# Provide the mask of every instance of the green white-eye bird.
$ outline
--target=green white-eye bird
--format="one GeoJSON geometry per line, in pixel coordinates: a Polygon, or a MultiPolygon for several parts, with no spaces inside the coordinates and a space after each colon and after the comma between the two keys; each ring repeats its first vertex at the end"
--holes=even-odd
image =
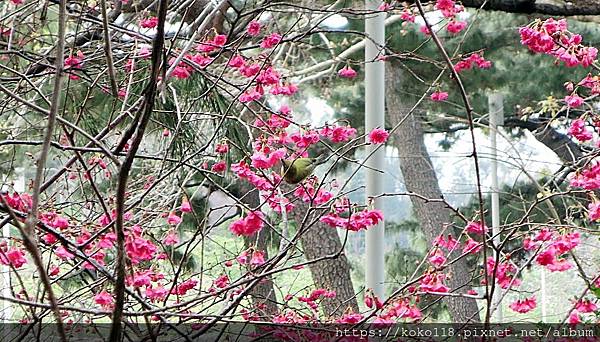
{"type": "Polygon", "coordinates": [[[312,174],[317,166],[325,163],[328,159],[326,155],[321,155],[316,158],[307,158],[287,159],[283,159],[282,162],[283,166],[281,172],[284,179],[287,183],[292,184],[297,184],[301,182],[312,174]]]}

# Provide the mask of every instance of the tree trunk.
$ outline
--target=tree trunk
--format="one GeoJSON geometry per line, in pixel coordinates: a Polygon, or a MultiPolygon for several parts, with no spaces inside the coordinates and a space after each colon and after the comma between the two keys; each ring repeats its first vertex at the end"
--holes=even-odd
{"type": "MultiPolygon", "coordinates": [[[[277,301],[273,285],[272,277],[268,276],[251,290],[250,294],[254,308],[261,318],[267,321],[272,317],[278,313],[277,301]]],[[[265,260],[268,260],[268,238],[268,229],[264,229],[251,236],[244,238],[244,244],[246,249],[253,247],[258,250],[263,251],[265,260]]],[[[240,187],[242,188],[241,194],[250,193],[243,197],[243,202],[252,208],[256,208],[260,206],[260,200],[259,191],[253,188],[249,184],[244,182],[240,187]]]]}
{"type": "MultiPolygon", "coordinates": [[[[340,317],[350,308],[354,313],[359,311],[350,273],[350,267],[346,255],[342,253],[335,258],[325,260],[309,265],[310,270],[315,286],[336,292],[336,297],[331,299],[325,298],[321,303],[321,308],[327,317],[340,317]]],[[[309,203],[299,200],[294,203],[296,207],[290,214],[290,220],[295,221],[298,228],[304,230],[300,239],[305,256],[308,261],[336,253],[343,248],[341,240],[337,230],[319,222],[307,227],[315,218],[317,214],[314,210],[302,228],[302,223],[310,207],[309,203]]]]}
{"type": "MultiPolygon", "coordinates": [[[[407,190],[430,199],[438,199],[443,197],[433,166],[424,142],[423,128],[420,121],[412,113],[394,133],[395,147],[399,150],[400,167],[407,190]]],[[[434,240],[451,221],[451,211],[441,202],[427,202],[414,196],[410,196],[414,214],[420,223],[428,244],[432,245],[434,240]]],[[[476,300],[462,297],[445,297],[445,301],[454,322],[480,321],[476,300]]],[[[454,291],[464,293],[470,288],[471,273],[464,258],[450,266],[446,284],[454,291]]],[[[399,96],[388,96],[387,101],[387,111],[390,122],[394,125],[405,117],[402,101],[399,96]]],[[[400,89],[401,73],[398,67],[390,63],[386,69],[386,84],[389,89],[400,89]]]]}

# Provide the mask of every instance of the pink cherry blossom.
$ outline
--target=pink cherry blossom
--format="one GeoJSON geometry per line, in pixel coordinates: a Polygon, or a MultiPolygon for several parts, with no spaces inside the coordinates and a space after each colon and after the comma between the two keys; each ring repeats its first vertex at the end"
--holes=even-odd
{"type": "Polygon", "coordinates": [[[134,278],[130,280],[129,284],[134,287],[137,288],[143,287],[143,286],[147,287],[151,286],[152,280],[151,275],[150,277],[150,272],[136,272],[133,277],[134,278]]]}
{"type": "Polygon", "coordinates": [[[313,201],[314,204],[317,205],[323,204],[327,202],[335,196],[330,192],[320,187],[319,187],[317,191],[318,184],[318,180],[315,178],[310,178],[303,183],[303,184],[298,186],[294,191],[294,195],[301,199],[305,202],[309,202],[313,201]]]}
{"type": "Polygon", "coordinates": [[[298,87],[295,84],[283,82],[281,84],[277,84],[273,86],[269,92],[273,95],[281,95],[290,96],[294,94],[298,91],[298,87]]]}
{"type": "Polygon", "coordinates": [[[177,225],[181,223],[183,219],[174,212],[170,212],[167,218],[167,223],[170,225],[177,225]]]}
{"type": "Polygon", "coordinates": [[[21,194],[14,192],[11,196],[9,193],[3,194],[5,193],[0,193],[6,203],[13,209],[18,211],[27,212],[31,206],[32,203],[30,195],[25,193],[21,194]]]}
{"type": "Polygon", "coordinates": [[[563,258],[564,259],[558,259],[554,262],[551,264],[547,265],[547,269],[553,272],[561,272],[566,271],[572,268],[573,268],[573,264],[570,263],[570,262],[563,258]]]}
{"type": "Polygon", "coordinates": [[[173,230],[170,230],[162,241],[164,245],[171,246],[175,245],[179,243],[179,238],[177,232],[173,230]]]}
{"type": "Polygon", "coordinates": [[[179,284],[174,288],[172,292],[178,295],[184,296],[182,295],[184,295],[189,291],[193,289],[197,286],[198,282],[197,280],[193,279],[189,279],[179,284]]]}
{"type": "Polygon", "coordinates": [[[492,66],[492,62],[486,59],[478,53],[474,53],[463,59],[455,64],[454,68],[456,72],[460,72],[464,70],[468,70],[474,67],[474,66],[481,69],[487,69],[492,66]]]}
{"type": "Polygon", "coordinates": [[[53,266],[55,265],[51,266],[48,272],[48,275],[52,277],[53,277],[57,276],[60,272],[60,268],[57,266],[53,266]]]}
{"type": "Polygon", "coordinates": [[[227,165],[225,161],[220,161],[216,163],[211,167],[211,171],[218,173],[221,173],[225,171],[227,167],[227,165]]]}
{"type": "Polygon", "coordinates": [[[12,247],[5,251],[0,251],[0,264],[7,265],[11,265],[16,269],[20,268],[27,263],[27,259],[25,258],[25,254],[20,248],[12,247]]]}
{"type": "Polygon", "coordinates": [[[319,142],[320,138],[318,131],[308,130],[307,131],[297,132],[292,133],[289,137],[292,142],[295,143],[298,149],[304,149],[319,142]]]}
{"type": "Polygon", "coordinates": [[[251,88],[240,95],[239,100],[242,103],[246,103],[254,101],[261,99],[264,94],[256,88],[251,88]]]}
{"type": "Polygon", "coordinates": [[[264,225],[264,214],[259,211],[251,211],[247,216],[236,221],[231,224],[229,228],[234,234],[239,235],[250,236],[256,233],[262,229],[264,225]]]}
{"type": "Polygon", "coordinates": [[[222,144],[217,144],[215,148],[215,152],[219,153],[220,154],[224,154],[228,153],[229,149],[229,147],[227,143],[220,143],[222,144]]]}
{"type": "Polygon", "coordinates": [[[96,304],[100,305],[103,307],[108,309],[113,307],[114,300],[111,294],[105,291],[102,291],[94,296],[94,300],[96,304]]]}
{"type": "Polygon", "coordinates": [[[595,201],[588,204],[588,217],[591,222],[598,221],[600,220],[600,201],[595,201]]]}
{"type": "Polygon", "coordinates": [[[295,208],[294,204],[290,202],[288,198],[273,194],[269,195],[265,195],[265,197],[269,206],[276,212],[280,214],[284,209],[286,213],[292,212],[291,211],[295,208]]]}
{"type": "Polygon", "coordinates": [[[225,45],[227,41],[227,35],[222,34],[218,34],[213,38],[212,43],[216,46],[221,47],[225,45]]]}
{"type": "Polygon", "coordinates": [[[540,245],[534,242],[533,242],[531,238],[525,238],[523,241],[523,248],[528,251],[534,250],[538,248],[539,246],[540,245]]]}
{"type": "Polygon", "coordinates": [[[357,131],[355,128],[348,126],[337,126],[337,125],[333,127],[327,126],[319,130],[319,134],[324,137],[327,137],[331,142],[336,143],[345,142],[350,140],[355,137],[357,131]]]}
{"type": "Polygon", "coordinates": [[[501,288],[506,289],[510,287],[517,287],[521,284],[521,280],[516,277],[517,270],[516,266],[508,261],[498,263],[497,267],[494,257],[488,257],[486,264],[487,272],[490,277],[494,277],[494,269],[495,271],[495,277],[496,281],[501,288]]]}
{"type": "Polygon", "coordinates": [[[403,20],[409,22],[415,22],[416,16],[413,14],[408,10],[404,10],[400,15],[401,20],[403,20]]]}
{"type": "Polygon", "coordinates": [[[231,58],[232,59],[228,62],[228,66],[235,68],[240,68],[245,65],[245,59],[240,55],[235,55],[235,56],[231,58]]]}
{"type": "Polygon", "coordinates": [[[581,35],[572,33],[567,30],[567,23],[565,19],[556,20],[551,18],[544,21],[538,20],[525,27],[521,27],[519,31],[521,38],[521,43],[529,48],[532,52],[547,54],[553,56],[564,63],[568,67],[572,67],[579,66],[588,67],[596,60],[598,51],[595,47],[585,46],[582,43],[582,39],[581,35]]]}
{"type": "Polygon", "coordinates": [[[598,306],[595,303],[588,299],[582,299],[576,302],[576,310],[582,313],[589,313],[596,312],[594,311],[598,310],[598,306]]]}
{"type": "Polygon", "coordinates": [[[448,97],[448,93],[446,92],[436,91],[430,95],[431,100],[438,102],[446,100],[448,97]]]}
{"type": "Polygon", "coordinates": [[[569,95],[564,98],[565,103],[570,107],[574,108],[579,107],[584,103],[584,102],[583,98],[582,98],[576,94],[572,94],[574,95],[569,95]]]}
{"type": "Polygon", "coordinates": [[[378,10],[381,11],[387,11],[391,9],[393,7],[387,2],[383,2],[378,6],[378,10]]]}
{"type": "Polygon", "coordinates": [[[587,190],[593,190],[600,189],[600,163],[593,163],[580,171],[571,178],[570,183],[572,187],[579,187],[583,188],[587,190]]]}
{"type": "MultiPolygon", "coordinates": [[[[85,57],[83,53],[84,52],[78,51],[76,55],[76,56],[71,55],[64,60],[64,64],[65,70],[81,70],[83,66],[85,57]]],[[[69,74],[69,78],[72,80],[78,80],[79,78],[80,77],[71,71],[69,74]]]]}
{"type": "Polygon", "coordinates": [[[368,228],[377,224],[383,220],[383,213],[379,210],[369,210],[365,209],[365,210],[353,214],[348,218],[341,217],[335,213],[331,213],[324,215],[320,218],[320,221],[334,228],[342,228],[354,231],[359,231],[368,228]]]}
{"type": "Polygon", "coordinates": [[[451,235],[453,234],[447,234],[447,238],[441,235],[437,237],[434,241],[434,246],[438,246],[443,248],[447,250],[448,251],[452,251],[456,249],[459,244],[459,242],[451,235]]]}
{"type": "Polygon", "coordinates": [[[281,176],[277,173],[273,173],[269,176],[260,176],[253,172],[246,163],[246,162],[242,160],[238,163],[232,164],[230,169],[240,178],[248,181],[252,184],[258,189],[264,191],[272,190],[274,188],[274,184],[276,184],[281,180],[281,176]]]}
{"type": "Polygon", "coordinates": [[[389,136],[389,133],[384,129],[378,128],[374,128],[368,135],[368,139],[370,143],[377,144],[382,144],[386,142],[389,136]]]}
{"type": "Polygon", "coordinates": [[[281,35],[277,33],[272,33],[272,34],[264,38],[260,45],[261,48],[265,48],[265,49],[269,48],[273,48],[275,46],[279,44],[282,39],[281,35]]]}
{"type": "Polygon", "coordinates": [[[419,289],[423,292],[430,293],[428,292],[441,293],[446,293],[450,290],[444,283],[445,278],[445,274],[441,273],[435,273],[431,274],[428,274],[424,277],[423,277],[419,283],[419,289]]]}
{"type": "Polygon", "coordinates": [[[436,267],[440,267],[441,266],[445,263],[447,259],[441,251],[442,250],[437,249],[436,250],[433,254],[429,256],[428,261],[433,265],[436,267]]]}
{"type": "Polygon", "coordinates": [[[253,20],[248,24],[247,29],[246,31],[248,35],[254,37],[260,34],[261,26],[260,22],[256,21],[258,20],[253,20]]]}
{"type": "Polygon", "coordinates": [[[481,235],[485,233],[488,229],[487,227],[482,225],[480,221],[470,221],[465,227],[466,232],[481,235]]]}
{"type": "Polygon", "coordinates": [[[252,256],[250,261],[250,265],[255,266],[259,266],[265,264],[264,253],[263,251],[257,251],[259,250],[252,252],[252,256]]]}
{"type": "Polygon", "coordinates": [[[579,314],[577,310],[573,310],[569,315],[568,319],[568,323],[574,325],[581,323],[581,319],[579,314]]]}
{"type": "Polygon", "coordinates": [[[164,300],[168,294],[169,291],[163,286],[159,285],[154,287],[150,286],[146,287],[145,294],[148,299],[152,302],[158,302],[164,300]]]}
{"type": "Polygon", "coordinates": [[[363,315],[358,313],[346,313],[340,318],[336,321],[337,323],[348,324],[355,324],[363,320],[363,315]]]}
{"type": "Polygon", "coordinates": [[[113,231],[103,235],[98,243],[98,247],[103,248],[111,248],[113,247],[116,240],[116,235],[113,231]]]}
{"type": "Polygon", "coordinates": [[[554,235],[548,228],[543,228],[545,229],[541,229],[534,237],[533,240],[536,241],[548,241],[552,239],[554,235]]]}
{"type": "Polygon", "coordinates": [[[158,249],[156,245],[149,240],[143,238],[139,236],[133,236],[129,235],[126,239],[125,248],[127,256],[131,260],[133,264],[137,264],[143,261],[153,260],[158,249]]]}
{"type": "Polygon", "coordinates": [[[245,64],[241,65],[239,68],[240,73],[246,77],[251,77],[257,74],[258,74],[261,69],[261,65],[257,63],[254,63],[249,65],[245,64]]]}
{"type": "Polygon", "coordinates": [[[530,311],[536,308],[537,305],[536,298],[532,296],[533,297],[522,299],[523,300],[520,299],[510,304],[510,308],[514,311],[520,313],[525,313],[530,311]]]}
{"type": "Polygon", "coordinates": [[[338,71],[338,76],[343,78],[347,78],[351,79],[357,76],[357,72],[349,66],[346,66],[344,67],[338,71]]]}
{"type": "Polygon", "coordinates": [[[256,82],[260,84],[267,85],[273,85],[279,83],[281,77],[280,73],[276,71],[273,67],[267,67],[260,72],[256,78],[256,82]]]}
{"type": "Polygon", "coordinates": [[[240,254],[240,255],[236,257],[236,259],[239,263],[243,265],[247,264],[249,260],[248,258],[248,254],[249,254],[248,250],[246,250],[241,253],[240,254]]]}
{"type": "Polygon", "coordinates": [[[227,41],[227,37],[226,35],[218,34],[210,40],[200,43],[195,49],[199,52],[205,53],[209,53],[219,48],[224,46],[227,41]]]}
{"type": "Polygon", "coordinates": [[[140,26],[143,28],[154,28],[157,26],[158,22],[158,18],[156,17],[151,17],[143,19],[140,22],[140,26]]]}
{"type": "Polygon", "coordinates": [[[267,169],[272,167],[283,158],[284,158],[287,152],[286,148],[280,148],[270,153],[260,152],[255,152],[251,157],[252,162],[252,166],[258,168],[263,169],[267,169]]]}
{"type": "Polygon", "coordinates": [[[539,256],[536,257],[536,261],[539,265],[543,266],[546,266],[552,264],[556,262],[556,249],[551,246],[546,249],[537,255],[539,256]]]}
{"type": "Polygon", "coordinates": [[[55,253],[58,258],[65,260],[74,258],[74,254],[73,254],[66,250],[63,246],[60,246],[55,249],[55,253]]]}
{"type": "Polygon", "coordinates": [[[467,25],[467,23],[463,21],[459,21],[451,20],[448,24],[446,28],[448,32],[453,33],[451,34],[456,34],[463,30],[467,25]]]}
{"type": "Polygon", "coordinates": [[[465,245],[463,249],[463,253],[477,254],[481,249],[483,245],[482,243],[476,241],[471,238],[469,238],[465,243],[465,245]]]}
{"type": "Polygon", "coordinates": [[[218,288],[224,288],[228,286],[230,281],[229,278],[226,274],[224,274],[220,276],[214,281],[214,285],[218,288]]]}
{"type": "Polygon", "coordinates": [[[592,132],[588,131],[585,126],[585,122],[584,120],[579,118],[572,121],[568,131],[568,133],[580,141],[587,141],[592,139],[592,132]]]}
{"type": "Polygon", "coordinates": [[[187,199],[183,199],[180,207],[180,211],[186,213],[188,213],[192,211],[192,208],[189,201],[187,199]]]}

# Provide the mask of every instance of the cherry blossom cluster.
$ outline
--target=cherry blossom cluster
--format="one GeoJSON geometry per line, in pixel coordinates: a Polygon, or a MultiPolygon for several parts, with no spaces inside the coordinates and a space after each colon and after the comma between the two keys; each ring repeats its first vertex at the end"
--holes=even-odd
{"type": "Polygon", "coordinates": [[[534,236],[524,239],[522,247],[526,250],[535,250],[539,252],[535,260],[539,265],[544,266],[549,270],[561,272],[572,268],[573,266],[565,257],[566,253],[572,250],[580,244],[580,234],[576,231],[565,234],[558,234],[546,228],[541,230],[534,236]]]}
{"type": "MultiPolygon", "coordinates": [[[[517,272],[518,270],[514,263],[512,263],[510,259],[503,261],[497,262],[494,257],[491,256],[486,259],[486,268],[489,279],[495,279],[496,283],[503,289],[516,288],[521,285],[521,280],[517,276],[517,272]]],[[[488,283],[488,280],[482,279],[481,283],[484,285],[488,283]]]]}
{"type": "Polygon", "coordinates": [[[582,45],[582,35],[571,33],[568,29],[568,25],[566,19],[557,20],[550,18],[543,21],[539,19],[526,26],[519,29],[522,44],[527,46],[532,52],[547,54],[556,57],[557,61],[561,61],[568,67],[573,67],[578,66],[589,67],[596,59],[598,50],[593,47],[582,45]]]}
{"type": "Polygon", "coordinates": [[[459,13],[464,11],[464,6],[458,4],[453,0],[437,0],[435,5],[435,9],[440,11],[444,17],[448,19],[448,23],[446,27],[447,31],[453,34],[456,34],[463,30],[467,25],[467,23],[463,21],[458,20],[457,16],[459,13]]]}
{"type": "Polygon", "coordinates": [[[598,311],[598,307],[596,303],[592,300],[585,298],[574,301],[575,306],[573,310],[569,313],[568,322],[571,324],[577,324],[581,323],[584,316],[589,316],[589,322],[596,322],[596,312],[598,311]]]}
{"type": "Polygon", "coordinates": [[[518,313],[526,313],[536,308],[537,306],[536,298],[533,295],[532,297],[521,299],[519,299],[509,305],[510,308],[514,311],[518,313]]]}
{"type": "MultiPolygon", "coordinates": [[[[167,254],[159,252],[160,248],[150,239],[144,237],[143,228],[136,223],[126,230],[125,252],[132,265],[139,268],[127,279],[126,284],[134,288],[144,288],[143,294],[152,302],[163,301],[169,293],[167,280],[163,273],[152,270],[153,266],[147,266],[146,262],[154,260],[163,260],[167,258],[167,254]]],[[[115,233],[111,232],[101,234],[92,241],[92,233],[86,228],[71,230],[74,226],[67,218],[53,211],[49,211],[40,214],[39,221],[43,224],[58,230],[66,237],[71,238],[80,246],[85,246],[82,251],[89,261],[85,261],[82,266],[87,269],[94,269],[105,265],[107,255],[114,252],[116,237],[115,233]]],[[[16,268],[22,267],[27,261],[24,252],[16,246],[8,247],[4,244],[0,248],[0,263],[9,264],[16,268]]],[[[66,261],[74,259],[75,255],[62,245],[57,245],[59,239],[52,233],[46,233],[41,239],[47,246],[52,246],[54,254],[58,260],[66,261]]],[[[2,195],[6,203],[14,210],[27,212],[31,204],[31,198],[26,194],[20,194],[15,193],[11,195],[7,193],[2,195]]],[[[188,279],[175,285],[171,293],[180,296],[184,295],[199,283],[193,279],[188,279]]],[[[112,295],[105,290],[95,295],[94,299],[96,303],[106,309],[110,309],[113,304],[112,295]]],[[[109,215],[104,214],[98,220],[98,224],[92,227],[96,230],[106,226],[112,222],[117,215],[114,209],[109,215]]],[[[175,231],[169,230],[163,240],[164,245],[175,245],[179,240],[175,231]]],[[[52,277],[56,277],[60,271],[59,265],[50,265],[48,274],[52,277]]],[[[188,201],[183,200],[180,209],[182,213],[191,212],[191,207],[188,201]]],[[[133,216],[129,211],[123,216],[126,221],[132,220],[133,216]]],[[[174,215],[170,213],[169,220],[174,215]]],[[[180,223],[180,217],[175,222],[180,223]]]]}
{"type": "Polygon", "coordinates": [[[464,57],[458,62],[454,66],[454,70],[457,72],[461,72],[464,70],[469,70],[472,68],[476,67],[480,69],[487,69],[492,66],[492,62],[486,59],[478,53],[472,53],[468,57],[464,57]]]}
{"type": "Polygon", "coordinates": [[[346,211],[346,217],[339,215],[343,213],[337,211],[323,215],[319,220],[333,228],[341,228],[353,231],[359,231],[370,227],[376,225],[383,220],[383,213],[377,209],[368,210],[370,209],[365,209],[351,214],[346,211]]]}
{"type": "Polygon", "coordinates": [[[78,50],[76,54],[65,58],[64,63],[65,69],[69,74],[69,78],[72,80],[78,80],[81,78],[74,72],[81,70],[84,65],[84,61],[85,57],[82,51],[78,50]]]}
{"type": "Polygon", "coordinates": [[[259,231],[264,227],[264,222],[265,218],[263,213],[259,211],[251,211],[246,216],[234,222],[230,225],[230,229],[235,235],[242,236],[249,236],[253,235],[259,231]]]}
{"type": "MultiPolygon", "coordinates": [[[[572,187],[581,188],[592,191],[600,189],[600,163],[594,162],[580,171],[579,169],[570,179],[570,184],[572,187]]],[[[594,196],[592,196],[593,200],[588,205],[588,219],[592,222],[596,222],[600,221],[600,201],[594,196]]]]}

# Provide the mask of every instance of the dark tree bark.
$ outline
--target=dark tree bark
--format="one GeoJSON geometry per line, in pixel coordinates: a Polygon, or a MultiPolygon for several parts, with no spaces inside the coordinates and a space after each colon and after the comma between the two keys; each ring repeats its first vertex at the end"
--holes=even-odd
{"type": "MultiPolygon", "coordinates": [[[[588,15],[596,15],[600,14],[600,2],[596,0],[486,0],[462,0],[461,2],[465,7],[476,8],[482,8],[488,10],[493,10],[514,13],[531,14],[535,13],[548,15],[563,16],[588,15]]],[[[416,2],[413,0],[410,3],[416,2]]]]}
{"type": "Polygon", "coordinates": [[[548,124],[548,121],[543,121],[531,119],[525,121],[518,118],[508,118],[505,122],[505,127],[517,127],[526,129],[533,133],[535,138],[549,148],[565,163],[574,164],[581,160],[584,154],[579,145],[574,142],[569,136],[559,132],[548,124]]]}
{"type": "MultiPolygon", "coordinates": [[[[439,199],[443,197],[436,174],[424,142],[423,129],[420,120],[412,114],[398,127],[394,134],[395,147],[399,150],[400,167],[407,190],[430,199],[439,199]]],[[[428,243],[432,245],[434,240],[451,221],[451,211],[441,202],[428,202],[414,196],[410,196],[414,214],[419,221],[428,243]]],[[[460,297],[445,297],[445,301],[454,322],[480,321],[477,306],[475,299],[460,297]]],[[[446,283],[453,291],[464,293],[469,289],[472,276],[464,257],[450,266],[446,283]]],[[[402,110],[404,106],[399,96],[387,96],[387,111],[390,122],[394,125],[401,121],[406,115],[402,110]]],[[[386,69],[386,84],[389,89],[400,89],[401,72],[398,67],[390,63],[386,69]]]]}
{"type": "MultiPolygon", "coordinates": [[[[251,290],[250,294],[254,308],[261,317],[267,320],[278,313],[277,301],[272,279],[269,275],[251,290]]],[[[267,245],[268,239],[268,229],[264,229],[249,237],[244,237],[244,242],[245,248],[254,248],[264,252],[264,259],[268,260],[268,250],[267,245]]],[[[256,208],[260,206],[260,198],[258,190],[251,187],[248,183],[244,183],[241,187],[241,194],[249,193],[241,200],[251,208],[256,208]]]]}
{"type": "Polygon", "coordinates": [[[310,225],[315,219],[317,212],[313,211],[305,221],[305,217],[309,210],[311,204],[296,200],[294,210],[290,213],[290,217],[303,232],[300,239],[305,256],[307,260],[313,260],[342,251],[342,253],[333,258],[320,261],[309,265],[310,272],[316,287],[336,291],[336,298],[324,299],[321,303],[321,308],[327,317],[338,317],[344,314],[349,308],[354,312],[358,312],[358,305],[351,278],[350,267],[347,257],[343,253],[341,240],[336,229],[330,227],[320,222],[310,225]],[[301,225],[304,219],[305,224],[301,225]]]}

